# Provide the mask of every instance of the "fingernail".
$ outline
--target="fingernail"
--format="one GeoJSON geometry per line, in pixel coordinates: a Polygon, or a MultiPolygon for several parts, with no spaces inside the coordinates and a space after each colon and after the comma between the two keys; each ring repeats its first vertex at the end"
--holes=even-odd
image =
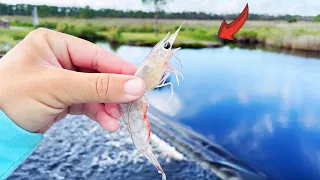
{"type": "Polygon", "coordinates": [[[126,94],[134,96],[138,96],[142,94],[145,87],[144,83],[141,79],[137,78],[129,80],[125,83],[124,87],[124,90],[125,94],[126,94]]]}

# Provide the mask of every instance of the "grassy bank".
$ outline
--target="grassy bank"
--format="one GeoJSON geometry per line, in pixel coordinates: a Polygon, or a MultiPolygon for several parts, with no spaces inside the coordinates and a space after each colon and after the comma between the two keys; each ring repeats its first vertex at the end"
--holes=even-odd
{"type": "Polygon", "coordinates": [[[33,28],[27,28],[23,27],[25,28],[16,28],[8,29],[0,28],[0,54],[4,54],[6,52],[6,48],[4,47],[9,47],[11,48],[15,46],[18,42],[20,40],[24,38],[32,29],[33,28]]]}
{"type": "Polygon", "coordinates": [[[245,27],[239,31],[235,38],[235,42],[242,44],[260,44],[273,47],[280,48],[309,51],[320,51],[320,23],[316,23],[308,22],[310,23],[303,22],[299,23],[270,23],[270,24],[258,27],[245,27]]]}
{"type": "MultiPolygon", "coordinates": [[[[217,47],[227,43],[253,45],[257,44],[270,47],[310,51],[320,51],[320,23],[306,22],[289,23],[282,21],[247,21],[243,27],[235,36],[235,41],[221,41],[217,36],[221,21],[207,21],[187,20],[180,33],[174,46],[194,48],[211,47],[217,47]]],[[[143,46],[154,46],[169,30],[172,34],[184,20],[159,20],[159,36],[155,37],[153,33],[153,19],[117,19],[101,18],[93,19],[51,18],[42,18],[40,21],[40,26],[45,27],[76,36],[93,42],[98,41],[107,41],[113,44],[119,44],[143,46]]],[[[13,44],[14,40],[23,38],[28,32],[32,30],[32,21],[30,17],[4,17],[10,20],[10,25],[14,27],[25,27],[22,29],[14,29],[8,30],[0,29],[0,43],[6,41],[13,44]]]]}

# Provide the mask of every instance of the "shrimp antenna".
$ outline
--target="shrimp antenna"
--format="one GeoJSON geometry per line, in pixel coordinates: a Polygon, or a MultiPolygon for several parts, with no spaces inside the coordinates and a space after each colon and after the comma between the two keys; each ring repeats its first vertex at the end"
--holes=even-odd
{"type": "Polygon", "coordinates": [[[182,67],[182,63],[180,59],[176,56],[173,54],[173,55],[180,63],[181,69],[182,67]]]}

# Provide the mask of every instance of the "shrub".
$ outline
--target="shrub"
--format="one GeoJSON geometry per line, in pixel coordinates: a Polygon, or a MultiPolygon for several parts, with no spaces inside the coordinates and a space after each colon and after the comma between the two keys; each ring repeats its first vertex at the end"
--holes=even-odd
{"type": "Polygon", "coordinates": [[[109,42],[112,43],[116,43],[120,41],[121,39],[121,28],[117,27],[113,27],[109,29],[107,33],[107,37],[106,37],[109,42]]]}
{"type": "Polygon", "coordinates": [[[316,16],[315,16],[313,20],[317,22],[320,22],[320,14],[316,16]]]}
{"type": "Polygon", "coordinates": [[[16,45],[16,41],[11,37],[6,35],[0,35],[0,44],[4,44],[7,43],[12,47],[16,45]]]}
{"type": "Polygon", "coordinates": [[[297,22],[296,18],[292,18],[286,21],[290,22],[288,23],[293,23],[297,22]]]}
{"type": "Polygon", "coordinates": [[[80,38],[85,39],[89,41],[94,42],[99,40],[103,40],[106,38],[104,37],[98,33],[97,32],[95,29],[90,26],[84,25],[76,25],[64,23],[61,23],[60,25],[59,23],[56,29],[57,31],[72,35],[80,38]]]}

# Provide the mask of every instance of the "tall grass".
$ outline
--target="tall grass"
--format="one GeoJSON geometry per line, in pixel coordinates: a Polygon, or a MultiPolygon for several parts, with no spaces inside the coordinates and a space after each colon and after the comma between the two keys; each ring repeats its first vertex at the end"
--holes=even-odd
{"type": "MultiPolygon", "coordinates": [[[[184,20],[159,20],[159,37],[153,36],[153,19],[126,19],[106,18],[86,19],[64,18],[40,18],[40,26],[45,27],[69,34],[91,41],[108,41],[114,44],[124,44],[152,46],[165,36],[166,32],[174,33],[184,20]]],[[[261,44],[266,46],[281,47],[292,49],[315,51],[320,51],[320,23],[302,22],[291,23],[284,21],[247,21],[241,30],[235,36],[235,40],[228,43],[253,44],[261,44]]],[[[180,32],[175,44],[184,47],[203,47],[218,46],[223,43],[218,37],[218,31],[222,21],[207,21],[187,20],[180,32]]],[[[5,34],[15,40],[23,38],[28,32],[32,30],[32,19],[29,17],[7,17],[10,21],[10,25],[13,26],[27,27],[23,30],[13,30],[9,31],[0,29],[0,34],[5,34]]]]}

